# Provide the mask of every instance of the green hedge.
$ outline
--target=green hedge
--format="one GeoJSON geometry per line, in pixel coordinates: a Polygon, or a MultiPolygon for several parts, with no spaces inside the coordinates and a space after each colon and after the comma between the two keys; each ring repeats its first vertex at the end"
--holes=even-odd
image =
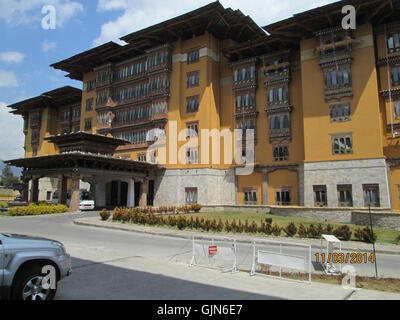
{"type": "Polygon", "coordinates": [[[38,206],[34,205],[32,205],[27,207],[23,207],[9,208],[8,213],[12,216],[32,216],[48,214],[55,214],[69,212],[69,208],[67,206],[63,205],[47,205],[49,206],[42,205],[38,206]]]}
{"type": "Polygon", "coordinates": [[[199,218],[188,217],[179,215],[170,215],[166,216],[160,215],[156,215],[148,208],[115,208],[112,217],[113,221],[119,221],[145,225],[154,225],[176,227],[179,229],[199,229],[204,231],[242,233],[259,233],[269,235],[279,236],[284,232],[289,237],[293,237],[297,235],[301,238],[320,238],[323,233],[332,234],[342,240],[349,241],[352,235],[350,228],[345,225],[334,228],[329,224],[324,228],[321,224],[315,225],[311,224],[307,229],[301,222],[298,228],[291,221],[287,226],[283,227],[275,223],[268,223],[261,220],[260,224],[246,220],[244,222],[237,220],[230,221],[226,220],[223,224],[222,220],[199,218]]]}
{"type": "Polygon", "coordinates": [[[8,208],[8,204],[4,202],[0,202],[0,208],[8,208]]]}

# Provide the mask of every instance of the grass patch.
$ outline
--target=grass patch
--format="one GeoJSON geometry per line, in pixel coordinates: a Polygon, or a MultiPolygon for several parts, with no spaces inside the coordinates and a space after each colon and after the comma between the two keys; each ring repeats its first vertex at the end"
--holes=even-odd
{"type": "MultiPolygon", "coordinates": [[[[361,289],[372,290],[395,293],[400,293],[400,279],[390,278],[379,278],[360,276],[356,276],[356,288],[361,289]]],[[[312,282],[317,282],[327,284],[338,285],[342,285],[342,281],[345,275],[338,275],[316,274],[312,274],[312,282]]],[[[308,274],[282,272],[282,277],[289,279],[307,281],[309,281],[308,274]]],[[[262,274],[273,276],[279,276],[279,272],[270,271],[268,268],[263,268],[262,270],[256,271],[262,274]]],[[[239,271],[249,272],[249,270],[242,269],[239,271]]]]}
{"type": "MultiPolygon", "coordinates": [[[[280,216],[271,214],[251,212],[231,212],[226,211],[222,212],[196,213],[183,216],[196,218],[197,217],[207,219],[221,219],[223,222],[228,221],[232,222],[234,220],[243,222],[248,219],[249,223],[255,221],[259,226],[261,220],[265,220],[265,218],[272,218],[272,222],[284,227],[292,222],[298,227],[302,222],[307,227],[314,223],[314,225],[321,224],[324,228],[329,224],[335,227],[342,225],[344,225],[336,222],[327,222],[298,217],[284,216],[280,216]]],[[[377,242],[386,242],[395,244],[399,244],[394,240],[400,235],[400,231],[381,228],[372,228],[378,237],[377,242]]],[[[358,225],[347,224],[353,234],[351,240],[358,241],[354,236],[354,232],[358,225]]]]}

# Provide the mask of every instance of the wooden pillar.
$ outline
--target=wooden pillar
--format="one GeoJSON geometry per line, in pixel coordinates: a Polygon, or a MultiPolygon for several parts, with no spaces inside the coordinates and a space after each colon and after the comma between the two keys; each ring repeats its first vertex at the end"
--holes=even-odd
{"type": "Polygon", "coordinates": [[[63,204],[63,205],[67,204],[67,177],[66,177],[62,175],[62,176],[59,177],[60,181],[59,199],[59,204],[63,204]]]}
{"type": "Polygon", "coordinates": [[[146,179],[145,178],[141,184],[141,192],[140,196],[139,207],[146,207],[147,205],[147,200],[148,184],[148,180],[146,179]]]}
{"type": "Polygon", "coordinates": [[[73,175],[71,181],[71,193],[70,208],[70,212],[75,212],[79,211],[80,203],[80,176],[78,175],[73,175]]]}
{"type": "Polygon", "coordinates": [[[39,179],[41,178],[33,178],[32,181],[31,192],[30,197],[30,201],[31,203],[38,202],[39,200],[39,179]]]}
{"type": "Polygon", "coordinates": [[[21,190],[22,202],[26,202],[25,203],[29,201],[29,180],[24,179],[23,182],[24,184],[24,188],[21,190]]]}

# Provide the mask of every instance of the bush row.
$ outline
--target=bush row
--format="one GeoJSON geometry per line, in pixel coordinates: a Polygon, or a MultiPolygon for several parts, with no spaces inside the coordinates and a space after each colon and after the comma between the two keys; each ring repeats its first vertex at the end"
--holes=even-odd
{"type": "Polygon", "coordinates": [[[8,204],[5,202],[0,202],[0,208],[8,208],[8,204]]]}
{"type": "Polygon", "coordinates": [[[46,206],[42,205],[40,206],[30,205],[32,206],[25,207],[21,207],[9,208],[8,213],[12,216],[30,216],[34,215],[53,214],[69,212],[69,208],[67,206],[63,205],[52,205],[46,206]]]}
{"type": "MultiPolygon", "coordinates": [[[[260,233],[270,235],[279,236],[283,234],[289,237],[293,237],[297,235],[301,238],[320,238],[322,234],[332,234],[342,240],[347,241],[351,240],[352,232],[347,225],[342,225],[334,227],[329,224],[324,227],[322,224],[312,224],[307,227],[301,222],[298,227],[292,222],[283,227],[275,223],[270,223],[262,221],[258,224],[255,222],[236,220],[222,222],[222,220],[189,217],[168,215],[169,216],[156,215],[144,211],[137,208],[133,209],[115,208],[112,219],[115,221],[119,221],[145,225],[155,225],[176,227],[179,229],[199,229],[204,231],[242,233],[260,233]]],[[[354,235],[360,240],[368,242],[371,239],[364,235],[369,233],[366,227],[363,231],[361,239],[354,235]]],[[[105,210],[101,215],[103,220],[107,220],[111,214],[105,210]]]]}

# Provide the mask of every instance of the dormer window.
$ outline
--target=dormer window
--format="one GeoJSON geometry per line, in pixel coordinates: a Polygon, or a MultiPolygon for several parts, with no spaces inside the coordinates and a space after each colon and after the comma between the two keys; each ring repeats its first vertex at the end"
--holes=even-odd
{"type": "Polygon", "coordinates": [[[389,53],[398,52],[400,51],[400,32],[399,32],[388,35],[387,44],[388,51],[389,53]]]}

